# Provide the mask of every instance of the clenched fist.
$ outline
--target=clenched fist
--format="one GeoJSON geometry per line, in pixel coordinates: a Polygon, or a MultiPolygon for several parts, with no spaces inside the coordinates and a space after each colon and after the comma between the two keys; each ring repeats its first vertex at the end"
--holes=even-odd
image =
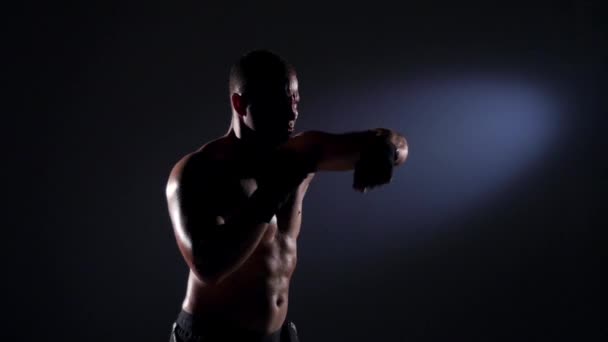
{"type": "Polygon", "coordinates": [[[353,188],[358,191],[364,192],[375,187],[389,183],[392,179],[394,166],[398,165],[404,162],[407,154],[407,145],[404,138],[400,135],[389,130],[382,129],[378,129],[370,144],[365,146],[355,167],[354,173],[353,188]]]}

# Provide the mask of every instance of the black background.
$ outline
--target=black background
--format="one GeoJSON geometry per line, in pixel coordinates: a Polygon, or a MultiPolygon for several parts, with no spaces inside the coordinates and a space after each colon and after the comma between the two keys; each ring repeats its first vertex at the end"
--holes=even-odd
{"type": "MultiPolygon", "coordinates": [[[[435,70],[467,66],[533,71],[560,87],[574,99],[567,115],[576,126],[562,139],[560,152],[502,197],[426,241],[404,251],[390,250],[370,262],[328,255],[328,263],[313,261],[316,239],[322,239],[332,213],[331,203],[323,204],[324,190],[312,185],[299,248],[299,264],[291,288],[290,311],[304,341],[439,341],[602,340],[606,338],[605,266],[599,219],[604,218],[606,182],[603,93],[605,38],[599,1],[500,3],[443,2],[225,2],[217,6],[207,2],[26,3],[7,20],[9,90],[20,89],[6,118],[5,148],[15,159],[6,166],[9,192],[5,278],[4,332],[16,340],[165,341],[184,295],[187,271],[174,242],[164,198],[164,186],[171,167],[182,155],[227,131],[229,120],[227,77],[229,65],[250,48],[271,48],[286,57],[299,71],[303,101],[302,127],[323,129],[324,113],[306,110],[306,102],[349,91],[345,85],[374,86],[371,80],[386,76],[398,78],[414,67],[435,70]]],[[[356,225],[346,214],[332,221],[342,226],[356,225]]],[[[356,243],[347,238],[336,241],[336,255],[342,244],[356,243]]],[[[363,214],[374,218],[373,208],[363,214]]],[[[377,224],[398,225],[378,219],[377,224]]],[[[346,189],[343,196],[355,196],[346,189]]]]}

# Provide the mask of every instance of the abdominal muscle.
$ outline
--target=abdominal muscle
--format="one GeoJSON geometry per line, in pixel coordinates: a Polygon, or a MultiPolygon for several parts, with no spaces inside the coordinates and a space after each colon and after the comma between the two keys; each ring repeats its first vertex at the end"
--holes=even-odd
{"type": "Polygon", "coordinates": [[[182,306],[183,310],[211,321],[219,319],[229,324],[234,324],[242,328],[266,333],[270,333],[279,330],[284,321],[287,314],[289,287],[291,276],[296,266],[297,252],[295,237],[279,232],[274,219],[259,244],[249,258],[242,266],[219,283],[211,285],[203,283],[191,270],[189,275],[187,292],[182,306]]]}

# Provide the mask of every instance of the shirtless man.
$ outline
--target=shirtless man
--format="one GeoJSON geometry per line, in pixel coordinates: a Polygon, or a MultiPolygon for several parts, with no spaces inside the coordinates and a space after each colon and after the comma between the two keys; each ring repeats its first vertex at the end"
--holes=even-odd
{"type": "Polygon", "coordinates": [[[408,147],[404,137],[388,129],[377,129],[339,134],[310,131],[292,135],[298,114],[298,82],[294,68],[274,53],[257,49],[241,57],[231,69],[229,86],[232,111],[232,123],[227,133],[183,157],[172,169],[166,188],[169,211],[178,247],[190,269],[186,295],[171,334],[171,341],[297,341],[295,326],[287,317],[290,279],[296,266],[297,254],[297,241],[302,219],[302,200],[316,172],[354,170],[353,188],[361,192],[391,181],[393,168],[406,160],[408,147]]]}

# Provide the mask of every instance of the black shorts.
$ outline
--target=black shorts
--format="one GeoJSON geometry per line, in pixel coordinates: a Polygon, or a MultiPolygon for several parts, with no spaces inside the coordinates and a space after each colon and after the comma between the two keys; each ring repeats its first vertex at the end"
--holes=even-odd
{"type": "Polygon", "coordinates": [[[171,329],[170,342],[207,342],[222,341],[265,342],[299,342],[295,324],[291,321],[286,319],[281,328],[277,331],[269,335],[265,335],[257,332],[231,326],[224,323],[216,322],[202,321],[189,313],[181,310],[171,329]]]}

